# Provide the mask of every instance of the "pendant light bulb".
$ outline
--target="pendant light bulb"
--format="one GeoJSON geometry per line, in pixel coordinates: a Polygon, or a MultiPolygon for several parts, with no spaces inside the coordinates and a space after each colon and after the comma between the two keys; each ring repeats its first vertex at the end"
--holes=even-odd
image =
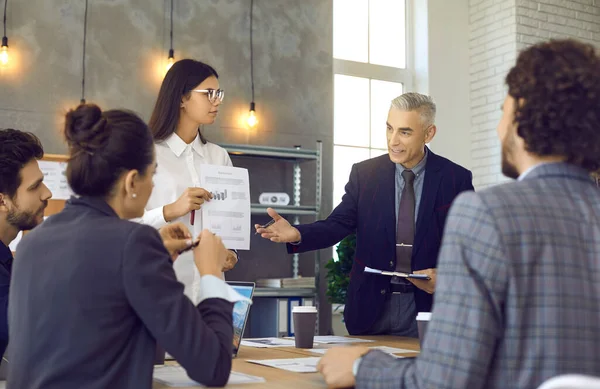
{"type": "Polygon", "coordinates": [[[2,39],[2,45],[0,49],[0,63],[3,65],[7,65],[9,61],[8,44],[8,40],[6,36],[5,35],[2,39]]]}
{"type": "Polygon", "coordinates": [[[249,114],[247,118],[247,124],[250,128],[254,128],[258,123],[258,120],[256,116],[255,107],[255,103],[251,101],[249,114]]]}
{"type": "Polygon", "coordinates": [[[175,50],[171,49],[169,51],[168,62],[167,60],[166,71],[167,71],[171,68],[175,61],[174,58],[174,51],[175,50]]]}

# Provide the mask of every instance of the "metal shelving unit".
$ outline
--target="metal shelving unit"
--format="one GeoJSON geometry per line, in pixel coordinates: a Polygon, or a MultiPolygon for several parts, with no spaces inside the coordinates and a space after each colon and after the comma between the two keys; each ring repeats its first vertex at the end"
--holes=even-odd
{"type": "Polygon", "coordinates": [[[314,298],[317,293],[317,289],[313,288],[255,288],[254,295],[256,297],[309,297],[314,298]]]}
{"type": "MultiPolygon", "coordinates": [[[[271,206],[275,211],[285,216],[293,216],[292,224],[299,224],[299,216],[315,216],[315,221],[319,219],[321,206],[322,172],[322,141],[317,141],[315,150],[303,149],[299,146],[288,148],[255,145],[219,144],[233,157],[242,157],[266,159],[273,159],[293,163],[293,190],[292,197],[293,205],[281,206],[271,206]],[[316,161],[315,186],[315,203],[311,205],[301,205],[302,162],[316,161]]],[[[318,249],[314,254],[315,288],[256,288],[254,296],[259,297],[309,297],[313,298],[318,309],[319,304],[318,289],[320,278],[320,255],[318,249]]],[[[270,206],[259,204],[251,204],[251,214],[266,214],[266,210],[270,206]]],[[[293,254],[293,267],[292,271],[294,279],[298,277],[299,254],[293,254]]]]}

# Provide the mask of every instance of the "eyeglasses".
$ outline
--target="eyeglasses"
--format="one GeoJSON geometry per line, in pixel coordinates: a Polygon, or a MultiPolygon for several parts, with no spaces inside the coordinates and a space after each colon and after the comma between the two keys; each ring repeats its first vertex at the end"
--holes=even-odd
{"type": "Polygon", "coordinates": [[[211,104],[215,104],[217,101],[222,102],[224,98],[224,90],[220,89],[204,89],[202,90],[191,90],[191,92],[203,93],[206,94],[208,99],[211,104]]]}

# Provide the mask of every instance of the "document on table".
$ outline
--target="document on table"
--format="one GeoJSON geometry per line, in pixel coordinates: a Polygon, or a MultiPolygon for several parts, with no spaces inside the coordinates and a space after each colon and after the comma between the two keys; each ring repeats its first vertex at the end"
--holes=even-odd
{"type": "Polygon", "coordinates": [[[236,249],[249,250],[250,246],[251,222],[251,214],[249,180],[248,169],[227,166],[207,165],[202,165],[200,176],[200,182],[203,188],[212,193],[213,197],[210,201],[204,203],[201,209],[202,226],[220,237],[227,249],[236,249]]]}
{"type": "Polygon", "coordinates": [[[369,340],[357,338],[353,338],[340,336],[314,336],[314,343],[334,344],[351,343],[363,343],[374,342],[373,340],[369,340]]]}
{"type": "Polygon", "coordinates": [[[44,176],[44,183],[52,193],[52,199],[57,200],[68,200],[73,193],[67,182],[66,174],[67,162],[47,161],[40,160],[38,163],[40,169],[44,176]]]}
{"type": "MultiPolygon", "coordinates": [[[[153,375],[154,381],[164,384],[170,387],[204,387],[204,386],[189,378],[184,368],[180,366],[158,366],[154,368],[154,373],[153,375]]],[[[231,371],[227,385],[239,384],[262,383],[266,382],[264,378],[231,371]]]]}
{"type": "Polygon", "coordinates": [[[253,363],[276,368],[293,372],[304,373],[313,373],[317,372],[317,365],[321,357],[307,357],[305,358],[277,359],[267,360],[247,360],[247,362],[253,363]]]}
{"type": "MultiPolygon", "coordinates": [[[[369,349],[378,350],[395,356],[394,354],[414,353],[418,351],[411,350],[395,348],[386,346],[372,346],[374,347],[369,347],[369,349]]],[[[314,349],[315,348],[307,350],[313,353],[324,355],[329,349],[330,348],[324,348],[314,349]]]]}
{"type": "Polygon", "coordinates": [[[242,339],[241,344],[243,346],[259,348],[289,347],[295,347],[295,340],[286,339],[271,337],[273,338],[254,338],[242,339]]]}
{"type": "MultiPolygon", "coordinates": [[[[408,350],[403,348],[399,348],[384,346],[375,346],[371,347],[368,347],[372,350],[379,350],[392,356],[398,358],[405,358],[397,355],[395,354],[401,354],[416,353],[419,351],[412,350],[408,350]]],[[[324,355],[330,349],[326,348],[312,348],[308,350],[312,353],[324,355]]]]}

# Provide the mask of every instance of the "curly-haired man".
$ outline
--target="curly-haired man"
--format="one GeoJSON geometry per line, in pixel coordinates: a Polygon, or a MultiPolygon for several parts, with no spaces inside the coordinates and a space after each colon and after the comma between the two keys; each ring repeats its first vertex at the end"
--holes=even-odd
{"type": "Polygon", "coordinates": [[[600,363],[600,313],[600,193],[590,178],[590,172],[600,169],[600,58],[593,47],[571,40],[555,40],[535,45],[522,52],[506,78],[508,90],[498,131],[502,147],[502,172],[516,181],[477,192],[465,192],[456,199],[448,217],[438,264],[438,282],[433,312],[420,356],[416,359],[395,359],[381,352],[362,348],[330,350],[321,360],[319,368],[330,387],[385,388],[491,389],[504,388],[535,388],[553,376],[568,373],[597,374],[600,363]]]}

